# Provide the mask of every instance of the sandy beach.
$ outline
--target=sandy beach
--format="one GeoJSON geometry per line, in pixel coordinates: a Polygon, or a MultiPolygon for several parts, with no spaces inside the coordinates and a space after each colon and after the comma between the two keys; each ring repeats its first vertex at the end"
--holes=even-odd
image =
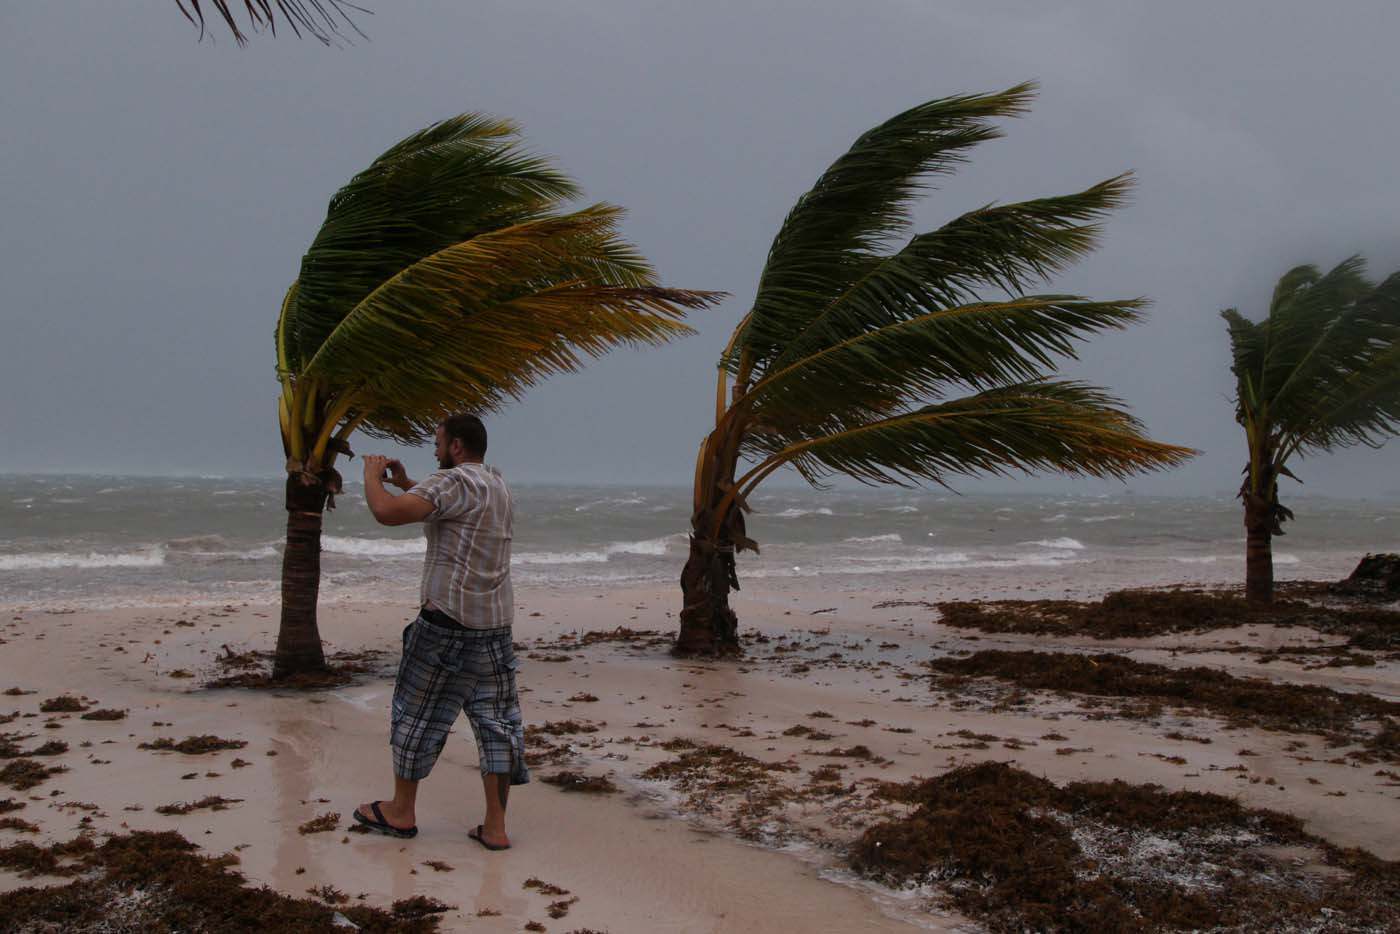
{"type": "MultiPolygon", "coordinates": [[[[1391,768],[1365,767],[1317,736],[1225,726],[1213,718],[1171,710],[1147,720],[1096,715],[1068,696],[1037,692],[1031,702],[999,703],[972,690],[959,702],[931,688],[927,661],[974,651],[1096,647],[1092,639],[974,632],[940,624],[920,593],[747,590],[734,602],[745,627],[757,630],[747,658],[731,662],[680,662],[667,653],[676,595],[668,589],[543,588],[523,595],[515,625],[535,781],[511,798],[512,851],[489,854],[466,839],[481,806],[474,747],[463,719],[421,794],[418,837],[410,842],[348,832],[355,803],[390,791],[385,723],[405,606],[329,602],[321,610],[321,633],[333,651],[357,654],[370,670],[341,688],[310,692],[207,688],[206,683],[230,672],[218,659],[272,645],[277,608],[257,605],[66,611],[60,607],[11,610],[0,629],[3,682],[0,709],[25,748],[60,739],[68,748],[42,762],[67,769],[10,798],[36,833],[5,831],[0,843],[66,841],[78,832],[177,831],[210,855],[234,853],[246,879],[298,898],[323,885],[375,907],[423,894],[455,907],[442,917],[443,930],[515,931],[532,922],[559,931],[976,930],[977,925],[946,910],[929,888],[898,891],[863,881],[844,860],[851,842],[892,807],[871,795],[875,788],[981,761],[1007,762],[1055,782],[1116,779],[1233,796],[1243,805],[1288,812],[1326,842],[1400,860],[1400,784],[1391,768]],[[700,774],[664,770],[678,751],[712,746],[777,766],[739,792],[700,774]],[[144,749],[139,744],[211,735],[246,745],[204,754],[144,749]],[[79,712],[40,714],[40,703],[60,695],[80,696],[87,708],[126,711],[119,721],[84,720],[79,712]],[[616,794],[586,794],[543,781],[562,773],[609,780],[616,794]],[[210,796],[239,801],[171,816],[155,809],[210,796]],[[334,812],[327,832],[298,832],[305,823],[334,812]],[[821,779],[836,779],[844,793],[811,793],[821,779]],[[546,896],[532,879],[569,892],[546,896]],[[793,790],[766,806],[765,792],[793,790]]],[[[1367,666],[1320,667],[1292,659],[1261,664],[1256,653],[1330,641],[1312,629],[1257,626],[1200,634],[1112,640],[1097,647],[1146,663],[1200,667],[1400,701],[1400,667],[1393,657],[1367,666]]],[[[65,882],[4,871],[0,889],[65,882]]]]}

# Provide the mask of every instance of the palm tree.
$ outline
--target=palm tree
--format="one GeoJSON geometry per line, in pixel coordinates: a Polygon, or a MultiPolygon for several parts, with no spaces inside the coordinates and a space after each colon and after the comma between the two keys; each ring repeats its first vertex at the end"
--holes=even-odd
{"type": "Polygon", "coordinates": [[[1097,302],[1069,294],[1024,294],[1029,285],[1042,281],[1092,248],[1098,230],[1091,222],[1122,202],[1129,178],[1111,178],[1078,194],[976,209],[887,253],[884,248],[908,225],[908,209],[929,175],[949,174],[973,146],[1001,135],[989,119],[1023,113],[1035,88],[1027,83],[997,94],[948,97],[919,105],[864,133],[795,204],[773,243],[751,307],[720,358],[714,428],[701,444],[696,467],[689,557],[681,578],[684,603],[676,654],[738,653],[737,622],[727,597],[738,585],[734,553],[759,547],[746,533],[744,514],[756,486],[781,467],[790,466],[816,487],[835,474],[872,484],[946,483],[952,475],[1048,470],[1113,478],[1176,464],[1194,452],[1148,440],[1120,403],[1090,385],[1048,378],[1055,356],[1074,356],[1073,340],[1136,320],[1145,302],[1136,300],[1097,302]],[[989,286],[1002,293],[991,300],[978,297],[989,286]]]}
{"type": "Polygon", "coordinates": [[[520,151],[514,124],[467,113],[413,134],[383,154],[332,197],[325,221],[302,261],[299,276],[286,293],[275,334],[288,517],[281,623],[274,666],[274,678],[325,667],[316,622],[322,511],[342,485],[334,465],[353,431],[413,444],[431,436],[442,417],[460,410],[491,411],[550,374],[575,371],[585,355],[595,357],[620,344],[658,344],[691,332],[680,320],[686,310],[710,305],[719,295],[658,287],[646,261],[614,232],[621,210],[602,204],[565,214],[557,210],[578,188],[543,160],[520,151]]]}
{"type": "MultiPolygon", "coordinates": [[[[343,37],[342,26],[364,37],[346,10],[367,14],[368,10],[346,0],[243,0],[246,15],[253,30],[267,29],[275,35],[279,16],[299,38],[304,33],[327,45],[343,37]]],[[[240,28],[227,0],[207,0],[210,7],[222,18],[238,45],[244,45],[248,37],[240,28]]],[[[190,22],[198,27],[201,40],[205,33],[205,16],[201,0],[175,0],[178,9],[190,22]]]]}
{"type": "Polygon", "coordinates": [[[1236,420],[1246,430],[1248,458],[1239,495],[1243,502],[1246,533],[1246,597],[1270,602],[1273,592],[1272,536],[1283,534],[1282,523],[1294,514],[1279,503],[1278,484],[1281,475],[1296,479],[1287,466],[1288,459],[1360,444],[1377,447],[1400,431],[1400,271],[1377,286],[1366,278],[1364,261],[1354,255],[1325,274],[1307,264],[1286,272],[1274,289],[1267,318],[1256,324],[1232,308],[1220,312],[1227,322],[1236,380],[1236,420]]]}

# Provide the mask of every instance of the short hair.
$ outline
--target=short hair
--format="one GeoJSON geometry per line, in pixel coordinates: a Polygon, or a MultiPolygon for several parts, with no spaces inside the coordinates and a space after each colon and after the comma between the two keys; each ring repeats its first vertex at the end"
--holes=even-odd
{"type": "Polygon", "coordinates": [[[484,425],[478,416],[467,413],[457,413],[444,419],[441,423],[448,445],[453,440],[459,440],[469,456],[477,458],[485,457],[487,449],[487,433],[484,425]]]}

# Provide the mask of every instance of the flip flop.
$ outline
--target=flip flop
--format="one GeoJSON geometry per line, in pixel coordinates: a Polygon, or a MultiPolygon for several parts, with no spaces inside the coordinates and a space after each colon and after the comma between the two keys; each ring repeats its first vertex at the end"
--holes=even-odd
{"type": "Polygon", "coordinates": [[[380,801],[371,802],[371,807],[374,817],[370,818],[362,814],[357,808],[353,813],[353,818],[360,824],[372,831],[398,838],[412,838],[416,836],[418,831],[418,827],[402,828],[393,826],[387,822],[379,806],[380,801]]]}
{"type": "Polygon", "coordinates": [[[511,849],[509,845],[503,845],[493,844],[485,840],[483,834],[483,825],[478,824],[475,829],[468,832],[468,837],[477,842],[486,849],[493,851],[498,851],[511,849]]]}

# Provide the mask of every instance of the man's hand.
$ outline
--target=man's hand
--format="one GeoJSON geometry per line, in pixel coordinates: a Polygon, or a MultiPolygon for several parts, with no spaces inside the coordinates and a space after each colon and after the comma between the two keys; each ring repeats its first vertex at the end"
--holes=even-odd
{"type": "Polygon", "coordinates": [[[386,465],[389,475],[388,482],[406,491],[414,487],[414,482],[409,478],[401,461],[397,459],[389,459],[386,465]]]}
{"type": "Polygon", "coordinates": [[[386,479],[398,486],[407,489],[413,486],[400,461],[379,455],[364,455],[363,460],[365,496],[368,507],[377,521],[385,525],[400,525],[424,520],[432,512],[433,504],[416,495],[393,496],[383,486],[386,479]]]}
{"type": "MultiPolygon", "coordinates": [[[[390,458],[379,455],[365,455],[363,458],[364,480],[366,487],[370,487],[371,483],[382,484],[385,479],[386,470],[391,462],[390,458]]],[[[398,468],[402,471],[402,465],[398,468]]]]}

